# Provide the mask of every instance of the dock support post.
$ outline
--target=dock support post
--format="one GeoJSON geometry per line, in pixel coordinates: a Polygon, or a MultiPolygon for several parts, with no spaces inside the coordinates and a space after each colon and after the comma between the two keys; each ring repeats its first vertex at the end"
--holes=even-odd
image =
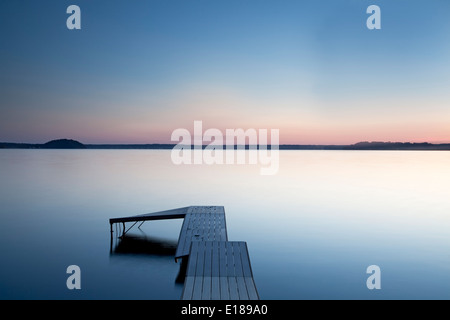
{"type": "Polygon", "coordinates": [[[112,253],[113,243],[113,223],[110,223],[110,254],[112,253]]]}

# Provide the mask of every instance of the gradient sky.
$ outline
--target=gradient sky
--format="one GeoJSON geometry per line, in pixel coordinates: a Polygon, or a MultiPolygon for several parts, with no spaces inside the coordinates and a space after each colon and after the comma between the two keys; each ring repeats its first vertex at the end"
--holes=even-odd
{"type": "Polygon", "coordinates": [[[280,144],[347,144],[362,141],[381,141],[450,142],[450,0],[116,0],[29,0],[1,0],[0,5],[0,141],[41,143],[58,138],[73,138],[85,143],[170,143],[171,132],[179,127],[193,131],[193,120],[203,120],[203,128],[253,128],[280,129],[280,144]],[[382,30],[368,30],[366,8],[373,4],[381,6],[382,30]],[[72,4],[80,5],[82,30],[68,30],[66,8],[72,4]]]}

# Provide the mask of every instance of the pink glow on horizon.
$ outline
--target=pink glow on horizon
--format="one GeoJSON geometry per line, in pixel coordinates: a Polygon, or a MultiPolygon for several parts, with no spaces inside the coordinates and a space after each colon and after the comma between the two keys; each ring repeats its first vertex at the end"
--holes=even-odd
{"type": "MultiPolygon", "coordinates": [[[[448,126],[438,123],[421,125],[417,122],[409,123],[379,123],[331,122],[323,121],[319,123],[311,120],[302,122],[288,121],[283,125],[281,119],[274,119],[271,126],[267,120],[248,122],[243,121],[231,122],[228,126],[212,120],[203,121],[203,132],[210,128],[216,128],[224,133],[226,129],[234,129],[241,128],[245,130],[250,129],[279,129],[280,135],[280,144],[312,144],[331,145],[352,144],[363,141],[450,143],[450,130],[448,126]]],[[[197,116],[189,119],[173,120],[169,123],[158,121],[142,121],[134,123],[129,122],[111,121],[107,123],[84,123],[79,126],[70,125],[45,128],[28,129],[19,136],[10,137],[6,136],[0,137],[1,142],[44,143],[50,140],[63,138],[74,139],[86,144],[149,144],[154,143],[173,144],[178,142],[170,140],[172,132],[179,128],[186,128],[193,136],[193,125],[195,120],[201,120],[197,116]]]]}
{"type": "Polygon", "coordinates": [[[8,123],[1,129],[0,142],[44,143],[50,140],[63,138],[74,139],[86,144],[143,144],[160,143],[169,144],[178,143],[170,140],[172,132],[179,128],[184,128],[193,133],[194,121],[199,120],[203,121],[203,131],[210,128],[217,128],[223,132],[227,129],[279,129],[280,137],[280,144],[310,144],[333,145],[352,144],[364,141],[450,143],[450,115],[444,102],[440,100],[429,101],[426,109],[422,106],[428,101],[417,101],[408,103],[402,100],[376,101],[369,105],[363,101],[336,102],[329,106],[310,98],[267,101],[260,97],[253,97],[234,91],[201,86],[197,88],[189,88],[182,90],[174,97],[162,97],[154,100],[146,99],[147,93],[133,97],[135,102],[124,107],[121,102],[110,101],[97,110],[95,105],[89,105],[89,112],[74,110],[57,113],[42,112],[30,117],[25,117],[21,114],[11,114],[8,123]]]}

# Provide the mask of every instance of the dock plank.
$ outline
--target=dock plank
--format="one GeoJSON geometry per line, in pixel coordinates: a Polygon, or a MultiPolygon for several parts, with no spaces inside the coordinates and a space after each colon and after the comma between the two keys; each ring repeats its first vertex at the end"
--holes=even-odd
{"type": "Polygon", "coordinates": [[[217,247],[219,252],[218,251],[219,261],[219,269],[220,289],[219,300],[229,300],[229,290],[227,274],[226,246],[226,242],[222,241],[218,242],[216,246],[212,246],[215,248],[217,247]]]}
{"type": "Polygon", "coordinates": [[[204,276],[204,272],[205,242],[199,242],[200,241],[193,243],[193,244],[198,246],[198,250],[196,262],[196,269],[195,273],[194,286],[193,299],[196,300],[201,300],[202,296],[203,286],[204,276]]]}
{"type": "Polygon", "coordinates": [[[250,300],[259,300],[259,295],[257,291],[255,283],[253,277],[244,277],[244,279],[246,283],[247,292],[250,300]]]}
{"type": "Polygon", "coordinates": [[[193,296],[193,292],[195,276],[188,276],[190,277],[186,277],[185,280],[182,296],[182,300],[191,300],[193,299],[192,294],[193,296]]]}
{"type": "Polygon", "coordinates": [[[202,300],[209,300],[211,299],[212,287],[212,243],[210,242],[205,242],[204,245],[205,254],[204,255],[204,269],[203,276],[204,274],[203,283],[202,296],[202,300]]]}
{"type": "Polygon", "coordinates": [[[191,256],[191,262],[187,267],[185,281],[182,295],[182,299],[185,300],[192,300],[193,298],[194,286],[197,266],[198,254],[198,243],[194,243],[192,246],[191,251],[190,258],[191,256]]]}

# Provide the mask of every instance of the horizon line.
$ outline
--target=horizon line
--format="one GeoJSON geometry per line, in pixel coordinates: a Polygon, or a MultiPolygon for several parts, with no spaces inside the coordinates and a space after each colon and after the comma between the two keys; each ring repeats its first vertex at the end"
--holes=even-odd
{"type": "MultiPolygon", "coordinates": [[[[297,143],[299,142],[291,143],[278,143],[278,145],[294,145],[305,146],[309,145],[324,146],[343,146],[359,144],[364,143],[385,143],[422,144],[426,143],[431,144],[450,144],[450,140],[432,141],[422,140],[424,141],[399,141],[367,140],[359,140],[359,141],[348,143],[297,143]]],[[[69,140],[74,140],[86,145],[177,145],[181,143],[177,142],[129,142],[102,142],[88,143],[84,143],[78,140],[72,139],[66,139],[69,140]]],[[[211,142],[207,143],[208,142],[202,143],[203,146],[211,145],[211,142]]],[[[66,140],[64,139],[54,139],[43,143],[58,140],[66,140]]],[[[222,145],[227,145],[225,141],[222,145]]],[[[246,146],[251,144],[245,143],[246,146]]],[[[191,145],[195,145],[192,142],[191,145]]],[[[236,142],[234,145],[238,145],[236,142]]],[[[255,144],[259,146],[259,143],[255,144]]],[[[269,145],[269,143],[266,144],[269,145]]]]}
{"type": "Polygon", "coordinates": [[[0,142],[0,149],[99,149],[173,149],[177,147],[180,149],[204,149],[211,146],[211,149],[222,149],[226,150],[231,148],[236,149],[242,148],[246,150],[256,149],[260,151],[262,147],[272,150],[280,149],[285,150],[306,150],[304,149],[317,150],[325,149],[332,150],[395,150],[399,149],[416,150],[424,149],[427,150],[450,150],[450,143],[411,142],[375,141],[362,141],[351,144],[256,144],[219,144],[215,145],[207,144],[191,144],[169,143],[93,143],[85,144],[73,139],[58,139],[52,140],[45,143],[27,143],[5,142],[0,142]]]}
{"type": "MultiPolygon", "coordinates": [[[[360,144],[418,144],[441,145],[446,145],[450,144],[450,142],[433,142],[423,141],[419,142],[405,141],[361,141],[354,143],[285,143],[273,144],[269,143],[265,144],[245,144],[244,146],[274,145],[285,146],[352,146],[360,144]]],[[[169,143],[159,142],[137,143],[124,142],[124,143],[119,142],[95,143],[84,143],[77,140],[74,140],[86,146],[140,146],[161,145],[174,146],[178,145],[183,146],[197,146],[200,144],[191,144],[169,143]]],[[[31,145],[44,145],[49,142],[57,140],[50,140],[44,143],[24,142],[14,142],[0,141],[0,144],[31,145]]],[[[227,143],[215,145],[210,143],[206,144],[202,144],[202,146],[229,146],[241,146],[244,144],[225,144],[227,143]]],[[[71,138],[66,140],[72,140],[71,138]]]]}

